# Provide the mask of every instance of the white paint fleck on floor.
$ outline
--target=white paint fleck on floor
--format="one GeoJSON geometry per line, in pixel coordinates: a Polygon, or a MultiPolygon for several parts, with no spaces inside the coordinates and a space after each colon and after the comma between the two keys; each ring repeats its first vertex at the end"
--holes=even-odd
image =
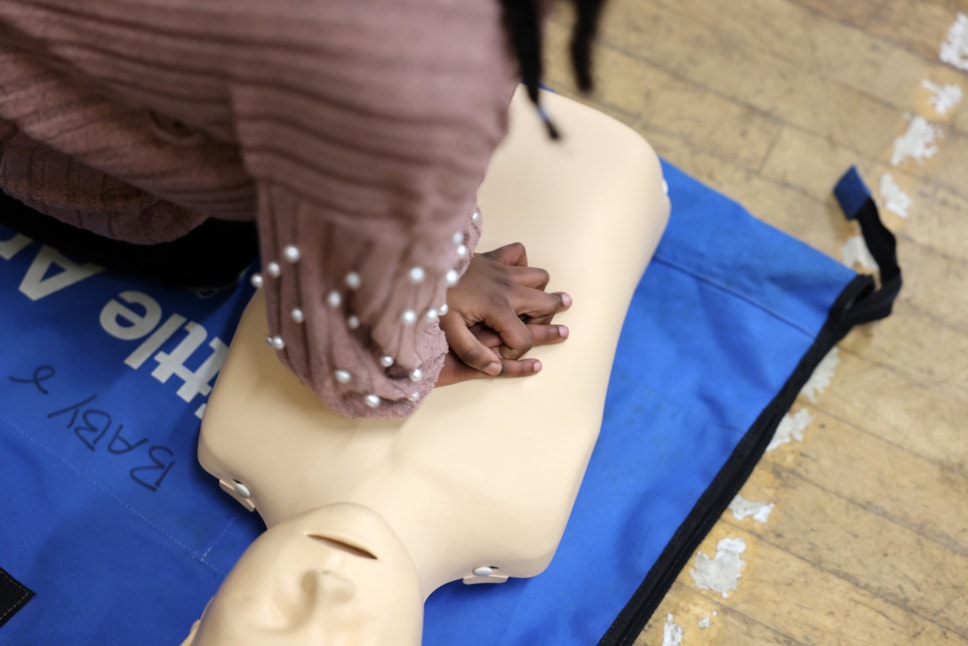
{"type": "Polygon", "coordinates": [[[768,452],[773,450],[780,446],[795,441],[802,441],[804,432],[807,426],[812,422],[813,418],[807,410],[802,409],[794,414],[789,414],[785,415],[778,427],[772,440],[767,449],[768,452]]]}
{"type": "Polygon", "coordinates": [[[951,84],[939,85],[928,80],[924,80],[922,85],[932,93],[931,102],[936,111],[941,115],[945,115],[961,102],[963,95],[963,90],[959,85],[951,84]]]}
{"type": "Polygon", "coordinates": [[[724,538],[718,542],[715,556],[711,558],[702,553],[697,554],[695,567],[690,570],[690,574],[697,587],[704,590],[712,590],[720,593],[725,599],[738,588],[738,580],[741,576],[741,572],[746,564],[739,556],[746,550],[746,542],[740,538],[724,538]]]}
{"type": "Polygon", "coordinates": [[[849,267],[857,267],[866,272],[874,272],[878,270],[878,266],[861,235],[857,235],[850,238],[846,241],[842,250],[843,263],[849,267]]]}
{"type": "Polygon", "coordinates": [[[880,177],[879,188],[880,196],[885,208],[904,218],[908,218],[908,210],[912,201],[910,197],[899,187],[890,173],[885,173],[880,177]]]}
{"type": "Polygon", "coordinates": [[[662,646],[680,646],[683,638],[683,630],[681,626],[677,625],[674,621],[674,616],[670,612],[667,617],[664,627],[663,634],[663,642],[662,646]]]}
{"type": "Polygon", "coordinates": [[[751,517],[759,523],[767,523],[770,514],[775,507],[775,503],[768,503],[750,501],[745,499],[740,496],[736,496],[728,507],[734,518],[741,521],[749,517],[751,517]]]}
{"type": "Polygon", "coordinates": [[[823,394],[829,386],[833,378],[835,372],[840,362],[838,349],[835,346],[824,358],[818,365],[809,379],[800,392],[811,402],[815,403],[819,395],[823,394]]]}
{"type": "Polygon", "coordinates": [[[936,142],[942,135],[940,128],[936,127],[920,116],[914,116],[910,121],[907,131],[895,140],[893,147],[893,152],[891,163],[896,166],[908,159],[912,159],[920,163],[936,154],[938,150],[936,142]]]}
{"type": "Polygon", "coordinates": [[[962,70],[968,70],[968,15],[959,12],[956,20],[950,27],[946,39],[942,44],[940,50],[940,61],[962,70]]]}

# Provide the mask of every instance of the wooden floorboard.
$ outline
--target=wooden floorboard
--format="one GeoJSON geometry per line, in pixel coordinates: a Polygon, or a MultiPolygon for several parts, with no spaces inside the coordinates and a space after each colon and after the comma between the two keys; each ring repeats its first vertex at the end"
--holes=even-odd
{"type": "MultiPolygon", "coordinates": [[[[851,165],[857,165],[877,196],[886,223],[897,234],[906,283],[892,319],[856,330],[840,345],[832,383],[812,401],[802,395],[791,412],[810,418],[802,437],[768,452],[740,495],[775,505],[766,522],[724,514],[677,580],[635,644],[968,644],[968,253],[968,97],[947,114],[937,111],[926,83],[955,85],[968,94],[968,74],[939,61],[939,50],[959,12],[968,14],[968,0],[610,0],[596,54],[597,92],[581,99],[635,128],[670,162],[747,206],[754,214],[837,258],[857,229],[843,219],[830,193],[834,182],[851,165]],[[745,566],[736,590],[727,596],[699,588],[690,573],[700,553],[711,557],[723,538],[743,538],[745,566]],[[939,131],[934,157],[893,163],[894,143],[919,116],[939,131]],[[907,218],[890,211],[878,186],[886,174],[910,199],[907,218]]],[[[547,31],[547,82],[561,93],[576,96],[565,54],[571,21],[569,3],[561,3],[547,31]]]]}

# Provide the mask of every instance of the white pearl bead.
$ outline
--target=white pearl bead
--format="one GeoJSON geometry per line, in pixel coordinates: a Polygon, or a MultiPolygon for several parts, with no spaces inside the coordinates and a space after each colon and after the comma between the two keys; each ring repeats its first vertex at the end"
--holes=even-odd
{"type": "Polygon", "coordinates": [[[480,216],[480,212],[479,210],[475,210],[471,215],[471,219],[473,222],[477,222],[479,220],[480,216]]]}
{"type": "Polygon", "coordinates": [[[462,244],[457,247],[457,254],[459,258],[464,258],[467,254],[467,249],[465,245],[462,244]]]}
{"type": "Polygon", "coordinates": [[[345,277],[345,283],[349,289],[354,290],[360,287],[361,283],[361,279],[358,273],[354,272],[349,272],[345,277]]]}
{"type": "Polygon", "coordinates": [[[455,245],[459,245],[463,244],[464,240],[464,232],[458,232],[453,235],[453,242],[455,245]]]}
{"type": "Polygon", "coordinates": [[[300,324],[304,322],[305,316],[302,310],[298,308],[294,308],[291,312],[291,318],[294,323],[300,324]]]}
{"type": "Polygon", "coordinates": [[[491,576],[493,573],[493,568],[489,566],[481,566],[474,569],[473,572],[476,576],[485,577],[491,576]]]}
{"type": "Polygon", "coordinates": [[[433,322],[439,320],[439,315],[436,309],[429,309],[425,314],[425,318],[429,321],[433,322]]]}
{"type": "Polygon", "coordinates": [[[414,267],[409,270],[409,279],[411,283],[416,284],[423,282],[425,275],[425,270],[421,267],[414,267]]]}
{"type": "Polygon", "coordinates": [[[266,271],[270,276],[275,278],[280,276],[281,272],[281,266],[276,262],[270,262],[266,267],[266,271]]]}
{"type": "Polygon", "coordinates": [[[404,325],[412,325],[416,322],[417,318],[416,312],[412,310],[405,310],[401,316],[401,320],[404,325]]]}
{"type": "Polygon", "coordinates": [[[394,359],[388,355],[385,355],[380,358],[380,364],[385,368],[391,367],[394,363],[394,359]]]}
{"type": "Polygon", "coordinates": [[[447,285],[452,287],[458,283],[460,278],[459,273],[454,269],[452,269],[447,271],[445,278],[447,285]]]}
{"type": "Polygon", "coordinates": [[[415,392],[411,393],[408,398],[411,402],[415,402],[419,401],[421,397],[421,393],[415,391],[415,392]]]}
{"type": "Polygon", "coordinates": [[[255,273],[250,277],[250,282],[253,287],[257,289],[263,287],[264,283],[263,276],[259,273],[255,273]]]}
{"type": "Polygon", "coordinates": [[[356,330],[360,325],[360,321],[358,317],[354,315],[350,315],[347,320],[347,326],[351,329],[356,330]]]}
{"type": "Polygon", "coordinates": [[[335,309],[335,308],[339,307],[342,301],[341,296],[339,292],[333,289],[327,296],[327,302],[330,307],[335,309]]]}
{"type": "Polygon", "coordinates": [[[351,379],[351,374],[345,370],[339,369],[334,372],[334,377],[336,381],[343,384],[348,383],[351,379]]]}
{"type": "Polygon", "coordinates": [[[366,405],[371,408],[375,408],[379,406],[380,402],[380,398],[374,394],[367,394],[364,399],[366,405]]]}
{"type": "Polygon", "coordinates": [[[423,377],[422,371],[418,368],[417,368],[410,371],[409,376],[410,380],[415,382],[420,381],[423,377]]]}
{"type": "Polygon", "coordinates": [[[301,255],[298,248],[293,245],[289,245],[284,248],[283,253],[283,258],[290,263],[297,263],[300,259],[301,255]]]}
{"type": "Polygon", "coordinates": [[[281,336],[273,336],[270,340],[270,344],[275,350],[280,351],[285,348],[285,343],[281,336]]]}
{"type": "Polygon", "coordinates": [[[446,316],[449,310],[449,307],[445,302],[438,310],[440,316],[446,316]]]}

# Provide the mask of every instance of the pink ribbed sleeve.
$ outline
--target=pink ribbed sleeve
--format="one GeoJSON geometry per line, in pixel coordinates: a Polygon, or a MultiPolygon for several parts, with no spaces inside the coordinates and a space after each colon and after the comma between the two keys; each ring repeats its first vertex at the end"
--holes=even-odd
{"type": "Polygon", "coordinates": [[[379,10],[361,11],[351,3],[332,3],[317,25],[301,14],[273,13],[278,32],[308,43],[317,32],[328,36],[306,51],[264,51],[258,67],[246,66],[236,72],[246,80],[233,90],[236,124],[243,160],[258,186],[258,214],[271,341],[294,372],[336,410],[354,416],[370,414],[404,415],[433,387],[448,349],[436,321],[446,303],[447,288],[456,282],[478,237],[469,235],[476,207],[476,195],[492,151],[504,133],[508,74],[497,5],[426,1],[417,3],[384,2],[379,10]]]}
{"type": "MultiPolygon", "coordinates": [[[[19,139],[37,144],[27,155],[0,148],[8,178],[30,178],[36,158],[59,161],[68,180],[72,172],[105,177],[152,197],[151,235],[145,235],[144,212],[123,221],[92,208],[71,211],[71,223],[143,243],[166,238],[166,227],[185,226],[186,215],[257,220],[263,268],[259,278],[267,297],[270,339],[281,360],[331,408],[349,416],[403,416],[433,388],[448,348],[436,320],[446,308],[446,292],[464,270],[480,235],[475,196],[493,151],[504,135],[513,74],[497,1],[409,0],[298,1],[93,0],[89,2],[4,0],[0,10],[0,123],[12,124],[19,139]],[[173,122],[177,138],[156,136],[173,122]],[[17,80],[16,91],[3,89],[7,80],[17,80]],[[77,137],[62,124],[77,123],[77,137]],[[111,141],[122,143],[124,151],[111,150],[111,141]]],[[[35,206],[71,203],[52,182],[49,195],[37,197],[37,187],[26,187],[35,206]]],[[[99,182],[87,180],[87,190],[96,191],[99,182]]]]}

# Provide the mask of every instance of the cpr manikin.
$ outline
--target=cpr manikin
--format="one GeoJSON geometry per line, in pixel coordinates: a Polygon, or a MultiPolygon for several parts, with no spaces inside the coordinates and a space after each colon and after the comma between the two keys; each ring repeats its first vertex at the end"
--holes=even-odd
{"type": "Polygon", "coordinates": [[[567,289],[575,305],[556,319],[571,329],[567,343],[533,348],[530,355],[541,360],[544,370],[528,378],[474,380],[436,389],[413,416],[403,420],[346,419],[330,412],[282,366],[266,342],[264,302],[258,293],[243,316],[205,415],[199,449],[200,463],[242,504],[259,512],[269,528],[243,555],[184,642],[188,646],[342,644],[419,645],[423,602],[437,587],[454,580],[480,584],[537,575],[549,564],[561,537],[599,431],[610,368],[629,300],[666,224],[669,210],[658,160],[648,144],[625,126],[562,97],[547,95],[542,99],[566,137],[552,143],[520,91],[512,103],[510,135],[494,158],[478,198],[486,217],[481,251],[519,240],[526,245],[531,263],[549,270],[555,289],[567,289]]]}

